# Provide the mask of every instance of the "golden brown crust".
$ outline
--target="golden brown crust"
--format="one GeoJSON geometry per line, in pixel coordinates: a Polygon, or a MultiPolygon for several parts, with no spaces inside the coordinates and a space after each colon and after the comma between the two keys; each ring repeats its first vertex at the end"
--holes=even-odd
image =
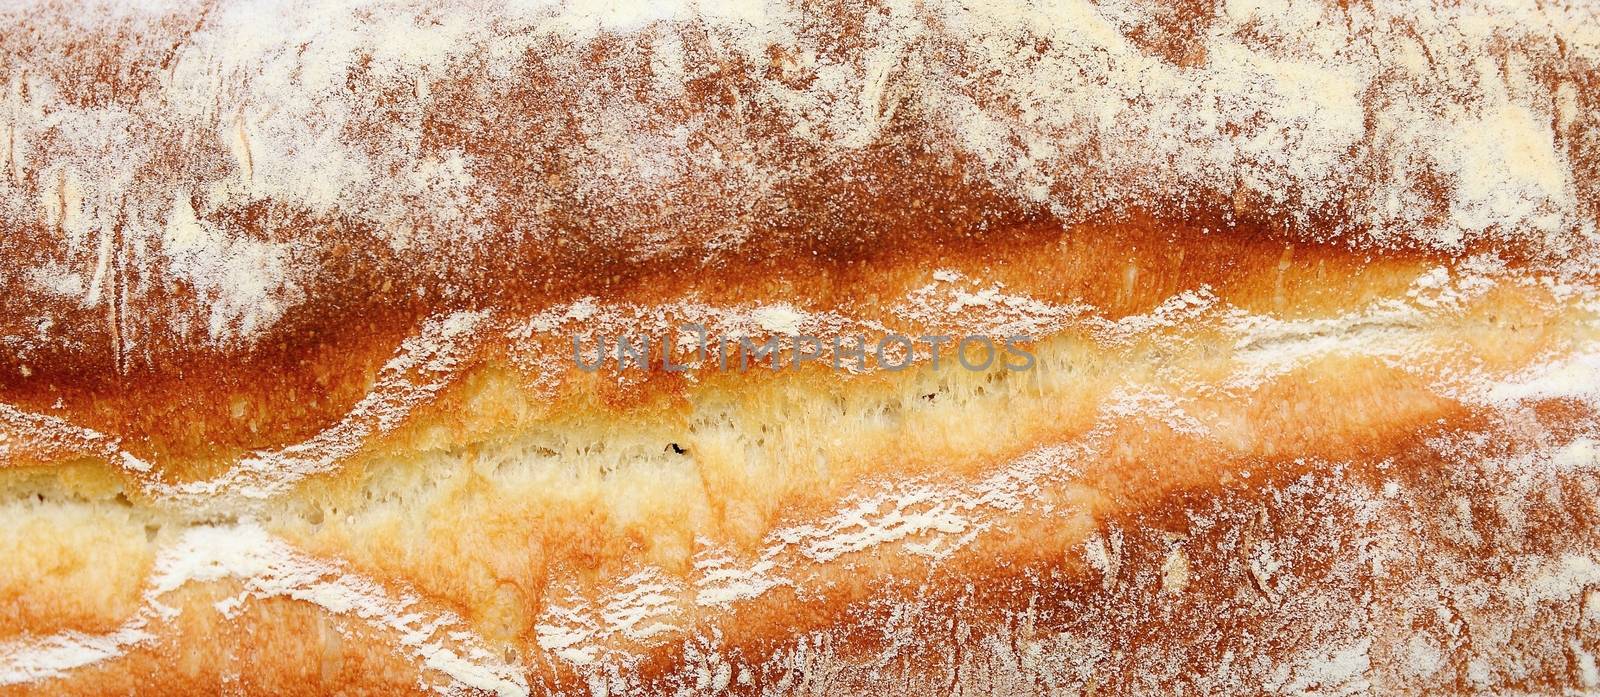
{"type": "Polygon", "coordinates": [[[241,2],[118,9],[64,6],[0,9],[0,140],[0,354],[0,693],[35,694],[679,694],[1555,693],[1596,688],[1600,410],[1600,268],[1596,268],[1594,8],[1579,6],[1108,4],[1078,7],[775,5],[761,17],[718,6],[660,18],[643,11],[392,3],[383,7],[279,10],[271,30],[241,2]],[[580,370],[572,343],[676,335],[693,323],[720,337],[1016,336],[1033,368],[971,370],[919,354],[909,370],[663,368],[580,370]]]}
{"type": "MultiPolygon", "coordinates": [[[[1146,313],[1181,291],[1206,287],[1240,309],[1295,315],[1358,306],[1405,281],[1390,276],[1395,271],[1451,261],[1443,254],[1389,252],[1376,261],[1366,252],[1280,241],[1261,231],[1201,232],[1202,225],[1144,219],[1121,225],[1062,228],[1047,224],[1002,227],[971,256],[950,256],[958,248],[939,241],[898,248],[877,258],[836,261],[799,256],[779,262],[753,262],[723,271],[640,273],[617,277],[614,283],[522,300],[494,310],[497,317],[520,318],[585,297],[599,297],[618,305],[660,306],[690,298],[714,308],[780,302],[808,310],[847,312],[855,319],[911,329],[928,329],[897,319],[890,304],[929,282],[932,269],[943,268],[1016,289],[1044,303],[1087,303],[1106,321],[1146,313]],[[1361,286],[1371,277],[1389,278],[1387,286],[1361,286]],[[1115,260],[1119,273],[1107,273],[1106,261],[1115,260]],[[1041,255],[1060,259],[1040,264],[1041,255]]],[[[401,339],[415,333],[428,314],[439,316],[460,308],[445,306],[423,313],[415,308],[397,310],[358,289],[338,288],[325,303],[333,307],[359,302],[355,322],[315,305],[306,309],[331,326],[262,341],[292,348],[293,353],[208,356],[200,352],[166,374],[137,372],[113,386],[98,386],[89,367],[63,358],[66,375],[54,376],[37,367],[8,387],[5,400],[29,411],[50,414],[127,443],[131,452],[165,469],[298,443],[332,424],[364,395],[385,361],[392,357],[401,339]]],[[[656,364],[652,379],[598,399],[619,406],[646,399],[644,391],[682,386],[656,364]]],[[[494,355],[531,350],[490,336],[476,350],[494,355]]],[[[534,337],[545,351],[570,350],[569,337],[534,337]]]]}

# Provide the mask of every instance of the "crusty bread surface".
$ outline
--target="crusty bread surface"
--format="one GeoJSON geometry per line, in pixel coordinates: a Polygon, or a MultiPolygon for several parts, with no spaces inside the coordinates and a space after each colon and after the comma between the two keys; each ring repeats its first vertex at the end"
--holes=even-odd
{"type": "Polygon", "coordinates": [[[428,0],[271,5],[212,0],[146,4],[63,2],[0,9],[0,694],[299,695],[1592,694],[1600,685],[1600,13],[1593,3],[788,3],[450,3],[428,0]],[[651,342],[638,367],[619,361],[625,337],[651,342]],[[915,337],[908,355],[872,351],[889,336],[915,337]],[[997,350],[987,363],[961,337],[982,337],[997,350]],[[733,361],[720,361],[704,339],[731,341],[733,361]]]}

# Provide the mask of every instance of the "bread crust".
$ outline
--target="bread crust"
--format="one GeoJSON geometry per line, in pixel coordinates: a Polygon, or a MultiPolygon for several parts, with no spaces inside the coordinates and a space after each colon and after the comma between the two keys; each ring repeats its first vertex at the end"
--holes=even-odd
{"type": "Polygon", "coordinates": [[[0,612],[0,694],[1358,694],[1577,693],[1598,688],[1600,294],[1594,8],[1585,6],[1120,5],[1073,8],[776,3],[765,18],[712,7],[678,15],[415,2],[277,9],[267,28],[246,4],[223,1],[120,9],[69,4],[0,9],[0,231],[0,612]],[[728,339],[984,336],[1030,355],[1030,369],[970,368],[920,352],[905,371],[715,366],[705,357],[670,371],[660,348],[689,326],[728,339]],[[655,340],[648,369],[581,368],[573,349],[626,336],[655,340]]]}

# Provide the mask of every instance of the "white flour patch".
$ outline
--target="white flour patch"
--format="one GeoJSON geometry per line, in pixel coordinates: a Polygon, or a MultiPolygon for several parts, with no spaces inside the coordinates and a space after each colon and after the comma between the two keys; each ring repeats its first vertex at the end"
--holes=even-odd
{"type": "Polygon", "coordinates": [[[422,689],[440,689],[446,694],[464,694],[477,689],[505,697],[524,697],[531,692],[522,676],[523,668],[498,661],[472,634],[458,630],[463,620],[450,613],[429,612],[418,607],[420,599],[406,594],[392,594],[379,583],[348,572],[336,563],[317,559],[296,551],[251,521],[231,525],[193,527],[159,553],[140,611],[121,628],[104,636],[70,632],[0,644],[0,685],[18,684],[62,675],[69,670],[122,656],[130,649],[155,641],[154,628],[175,619],[181,610],[162,604],[162,597],[189,584],[232,579],[243,583],[242,595],[216,603],[218,611],[230,616],[251,599],[286,598],[307,602],[338,615],[354,616],[376,628],[396,634],[399,651],[412,657],[420,666],[449,680],[444,685],[432,685],[424,673],[422,689]]]}

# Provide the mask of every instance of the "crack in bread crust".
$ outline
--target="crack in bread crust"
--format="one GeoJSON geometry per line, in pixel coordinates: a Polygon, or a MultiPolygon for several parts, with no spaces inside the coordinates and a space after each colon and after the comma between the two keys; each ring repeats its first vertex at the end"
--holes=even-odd
{"type": "MultiPolygon", "coordinates": [[[[982,302],[1023,309],[1022,321],[1050,320],[1053,333],[1031,344],[1038,366],[1024,373],[920,367],[904,373],[840,374],[821,369],[703,375],[685,385],[609,403],[595,398],[595,381],[633,380],[635,390],[676,376],[662,372],[585,374],[571,367],[555,383],[529,379],[541,346],[524,323],[456,320],[448,334],[522,342],[446,355],[436,348],[390,362],[448,375],[376,442],[260,493],[232,491],[213,480],[163,482],[156,462],[136,469],[105,451],[97,455],[138,485],[119,506],[127,569],[163,569],[156,550],[245,514],[266,533],[312,555],[339,558],[363,578],[391,579],[483,638],[482,654],[540,682],[611,680],[663,689],[706,640],[747,659],[741,670],[760,672],[793,632],[839,632],[834,651],[856,656],[853,616],[913,591],[999,583],[1021,567],[1023,585],[1088,576],[1093,562],[1062,553],[1092,544],[1107,519],[1141,510],[1145,527],[1161,528],[1158,503],[1183,493],[1377,467],[1418,450],[1427,433],[1455,434],[1502,413],[1473,406],[1492,398],[1490,385],[1594,345],[1594,289],[1481,259],[1462,264],[1393,264],[1381,273],[1388,292],[1360,299],[1259,314],[1229,288],[1179,292],[1142,313],[1107,319],[1081,305],[1059,313],[1015,280],[1001,286],[946,270],[907,294],[913,316],[927,327],[964,318],[916,312],[982,302]],[[912,447],[902,440],[907,432],[929,434],[912,447]]],[[[46,507],[81,526],[119,489],[102,467],[84,465],[83,481],[41,479],[36,468],[10,470],[19,521],[46,507]],[[42,481],[60,490],[47,499],[28,493],[42,481]]],[[[127,622],[145,573],[123,571],[104,587],[125,589],[78,616],[47,612],[18,615],[12,630],[114,631],[127,622]]],[[[46,590],[22,571],[10,586],[28,606],[47,607],[64,589],[108,580],[101,566],[65,572],[63,586],[46,590]]],[[[1183,595],[1196,583],[1195,559],[1173,545],[1154,565],[1165,593],[1183,595]]],[[[1313,562],[1271,559],[1247,567],[1251,587],[1264,598],[1283,597],[1272,575],[1313,562]]],[[[585,302],[587,326],[638,325],[640,308],[585,302]]],[[[1278,281],[1271,305],[1281,307],[1294,285],[1278,281]]],[[[18,551],[45,564],[36,542],[18,551]]],[[[140,653],[135,641],[107,655],[140,653]]],[[[65,551],[79,543],[53,532],[65,551]]],[[[776,675],[749,678],[755,690],[776,675]]]]}

